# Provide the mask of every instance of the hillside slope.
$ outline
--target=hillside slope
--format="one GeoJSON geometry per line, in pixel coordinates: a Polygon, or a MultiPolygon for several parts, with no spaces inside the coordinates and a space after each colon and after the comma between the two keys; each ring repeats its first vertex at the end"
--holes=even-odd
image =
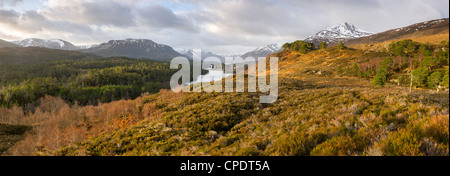
{"type": "Polygon", "coordinates": [[[89,56],[93,56],[92,54],[88,54],[75,51],[70,51],[51,49],[46,48],[30,47],[13,47],[9,48],[0,48],[0,64],[6,65],[11,64],[30,64],[47,62],[56,60],[60,59],[75,58],[80,58],[89,56]]]}
{"type": "Polygon", "coordinates": [[[0,39],[0,48],[7,47],[21,47],[18,45],[14,44],[10,42],[5,41],[0,39]]]}
{"type": "Polygon", "coordinates": [[[360,49],[365,49],[376,50],[380,51],[382,48],[386,48],[391,42],[400,40],[405,39],[412,39],[416,41],[424,43],[437,44],[444,39],[448,41],[449,35],[449,21],[448,17],[443,19],[433,20],[415,24],[405,27],[390,30],[365,37],[349,40],[344,43],[348,46],[360,49]]]}

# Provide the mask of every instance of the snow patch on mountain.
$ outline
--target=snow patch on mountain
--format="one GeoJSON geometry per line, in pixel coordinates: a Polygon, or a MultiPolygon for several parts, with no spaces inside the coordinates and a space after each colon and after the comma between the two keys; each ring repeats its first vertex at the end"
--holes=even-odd
{"type": "Polygon", "coordinates": [[[64,41],[60,39],[41,39],[33,38],[29,38],[27,39],[15,41],[12,41],[12,43],[25,47],[38,47],[54,49],[72,50],[79,49],[76,47],[72,44],[66,41],[64,41]]]}
{"type": "Polygon", "coordinates": [[[324,30],[320,31],[313,36],[311,36],[305,39],[305,41],[309,42],[315,40],[326,39],[332,41],[330,42],[336,41],[336,40],[333,39],[337,39],[337,41],[356,38],[364,37],[374,34],[358,28],[352,24],[346,22],[341,24],[334,26],[329,27],[324,30]]]}
{"type": "Polygon", "coordinates": [[[271,44],[264,46],[259,47],[252,51],[246,53],[241,56],[242,58],[253,57],[256,59],[259,57],[266,57],[267,55],[281,51],[281,49],[282,43],[277,43],[275,44],[271,44]]]}

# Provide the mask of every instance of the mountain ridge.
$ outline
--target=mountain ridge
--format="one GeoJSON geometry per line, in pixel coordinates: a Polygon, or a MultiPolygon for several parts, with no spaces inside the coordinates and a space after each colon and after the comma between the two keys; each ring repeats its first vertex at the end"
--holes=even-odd
{"type": "Polygon", "coordinates": [[[134,58],[145,58],[159,60],[168,60],[182,55],[174,50],[173,48],[167,45],[159,44],[151,40],[147,39],[129,39],[131,38],[123,40],[109,40],[108,42],[99,44],[100,45],[94,45],[90,48],[84,49],[79,50],[79,51],[87,53],[95,54],[108,57],[117,56],[122,56],[134,58]]]}
{"type": "Polygon", "coordinates": [[[347,40],[346,45],[351,45],[368,44],[379,43],[387,41],[401,39],[410,38],[414,36],[429,36],[444,33],[448,34],[449,28],[449,18],[444,18],[440,19],[436,19],[423,22],[417,23],[407,26],[399,28],[392,29],[382,32],[369,36],[363,37],[356,39],[347,40]]]}
{"type": "Polygon", "coordinates": [[[71,43],[60,39],[49,39],[29,38],[21,40],[13,41],[11,42],[15,44],[24,47],[37,47],[53,49],[71,50],[75,50],[80,49],[71,43]]]}

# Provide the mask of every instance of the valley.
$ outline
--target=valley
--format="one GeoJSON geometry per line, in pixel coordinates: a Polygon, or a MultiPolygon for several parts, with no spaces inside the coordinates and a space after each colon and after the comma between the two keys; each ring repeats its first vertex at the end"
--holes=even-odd
{"type": "MultiPolygon", "coordinates": [[[[279,93],[277,102],[269,104],[259,104],[260,92],[228,93],[187,92],[175,93],[170,91],[166,83],[175,71],[168,69],[169,62],[113,56],[98,56],[91,53],[33,48],[0,48],[1,64],[3,73],[1,79],[0,144],[2,155],[77,156],[441,156],[449,156],[449,150],[448,28],[431,33],[424,32],[435,28],[419,30],[415,33],[399,33],[373,43],[355,42],[378,34],[343,40],[343,44],[321,41],[317,44],[297,40],[271,49],[267,58],[279,57],[279,93]],[[42,60],[34,52],[44,53],[47,60],[42,60]],[[15,59],[18,54],[23,59],[15,59]],[[408,39],[414,34],[413,40],[408,39]]],[[[111,43],[120,47],[121,42],[111,43]]]]}

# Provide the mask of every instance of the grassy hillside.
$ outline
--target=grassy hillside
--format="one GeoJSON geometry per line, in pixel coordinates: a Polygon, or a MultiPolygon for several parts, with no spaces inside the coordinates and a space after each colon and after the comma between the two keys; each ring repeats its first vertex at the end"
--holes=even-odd
{"type": "MultiPolygon", "coordinates": [[[[143,120],[137,124],[91,138],[80,143],[49,153],[59,155],[448,155],[448,115],[442,115],[448,112],[448,96],[437,101],[435,98],[447,96],[439,94],[406,95],[400,90],[390,90],[390,94],[385,90],[374,91],[370,89],[344,88],[319,88],[311,86],[302,90],[282,91],[279,100],[274,104],[264,107],[259,104],[255,95],[249,94],[238,95],[195,93],[186,95],[180,100],[173,102],[161,100],[146,101],[142,106],[155,106],[158,113],[143,120]],[[166,108],[159,105],[167,104],[166,108]]],[[[144,111],[136,114],[148,113],[144,111]]]]}
{"type": "Polygon", "coordinates": [[[375,51],[380,52],[388,48],[389,44],[406,39],[411,39],[418,42],[422,43],[426,43],[434,45],[440,44],[441,40],[445,40],[448,41],[449,36],[448,29],[446,33],[431,35],[420,35],[422,34],[415,35],[411,35],[405,36],[401,38],[393,40],[387,40],[387,41],[370,44],[360,44],[352,45],[349,47],[366,51],[375,51]]]}
{"type": "Polygon", "coordinates": [[[359,45],[370,45],[402,40],[407,39],[413,39],[413,40],[425,43],[429,42],[433,43],[434,42],[439,42],[445,39],[448,41],[449,25],[449,21],[448,17],[443,19],[440,19],[423,22],[400,28],[390,30],[372,35],[365,37],[353,39],[346,41],[346,45],[352,46],[359,45]],[[437,35],[440,38],[436,38],[437,35]]]}

